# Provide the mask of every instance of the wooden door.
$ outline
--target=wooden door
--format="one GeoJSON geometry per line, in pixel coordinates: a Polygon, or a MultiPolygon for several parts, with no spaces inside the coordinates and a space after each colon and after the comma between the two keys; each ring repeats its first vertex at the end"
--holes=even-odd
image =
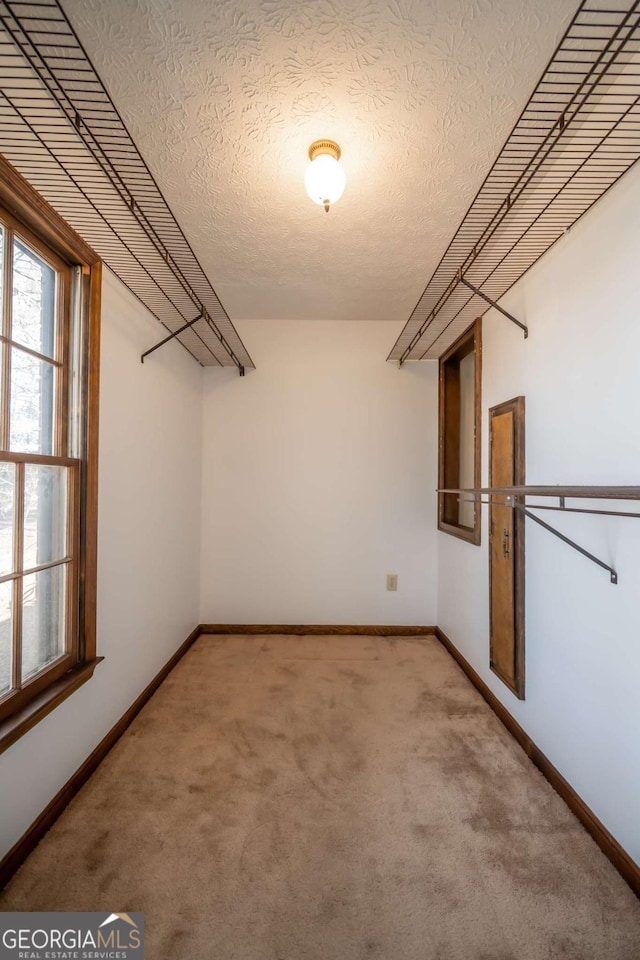
{"type": "MultiPolygon", "coordinates": [[[[524,619],[524,514],[519,510],[505,504],[505,498],[492,497],[490,511],[490,667],[520,699],[524,699],[525,679],[524,619]]],[[[526,407],[523,396],[490,409],[490,475],[489,482],[491,487],[507,487],[525,484],[524,411],[526,407]]]]}

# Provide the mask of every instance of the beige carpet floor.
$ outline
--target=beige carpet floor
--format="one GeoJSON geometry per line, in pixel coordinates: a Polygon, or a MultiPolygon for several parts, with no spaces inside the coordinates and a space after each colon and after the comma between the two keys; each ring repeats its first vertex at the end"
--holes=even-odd
{"type": "Polygon", "coordinates": [[[276,637],[200,637],[27,862],[0,899],[2,909],[144,911],[148,960],[637,960],[640,956],[640,903],[434,638],[276,637]]]}

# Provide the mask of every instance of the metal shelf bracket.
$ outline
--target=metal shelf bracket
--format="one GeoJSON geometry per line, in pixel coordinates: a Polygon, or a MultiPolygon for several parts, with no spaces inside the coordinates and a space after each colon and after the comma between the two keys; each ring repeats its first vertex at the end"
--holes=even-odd
{"type": "Polygon", "coordinates": [[[158,349],[174,339],[186,330],[202,319],[202,313],[201,313],[193,319],[189,321],[141,355],[141,363],[144,363],[145,357],[146,357],[158,349]]]}
{"type": "Polygon", "coordinates": [[[612,584],[618,584],[618,576],[616,570],[596,557],[552,526],[548,524],[537,516],[521,505],[515,504],[517,509],[521,509],[524,515],[535,522],[591,561],[601,567],[609,571],[612,584]]]}
{"type": "Polygon", "coordinates": [[[462,275],[462,270],[460,267],[457,274],[457,279],[475,294],[483,299],[487,303],[502,314],[513,323],[519,327],[523,331],[525,340],[529,334],[528,327],[517,319],[511,314],[500,306],[494,300],[487,296],[484,292],[469,281],[462,275]]]}

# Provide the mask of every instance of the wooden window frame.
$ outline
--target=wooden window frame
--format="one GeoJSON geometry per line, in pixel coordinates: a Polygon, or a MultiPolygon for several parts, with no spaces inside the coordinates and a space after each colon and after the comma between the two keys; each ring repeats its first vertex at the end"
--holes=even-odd
{"type": "MultiPolygon", "coordinates": [[[[489,652],[490,668],[519,700],[525,700],[525,684],[526,662],[525,639],[526,612],[525,603],[525,538],[526,518],[523,510],[512,506],[513,514],[514,596],[514,665],[513,676],[506,675],[494,660],[494,623],[492,598],[492,567],[491,556],[489,564],[490,630],[489,652]]],[[[492,464],[493,431],[492,418],[508,412],[513,414],[514,445],[514,486],[524,486],[526,482],[526,445],[525,396],[519,396],[489,409],[489,487],[493,487],[492,464]]],[[[492,538],[496,535],[493,512],[495,506],[501,504],[502,498],[492,497],[489,509],[490,555],[492,538]]],[[[524,507],[525,497],[515,497],[514,502],[524,507]]]]}
{"type": "MultiPolygon", "coordinates": [[[[36,253],[64,274],[68,271],[69,282],[59,295],[69,298],[71,269],[80,268],[81,303],[80,392],[78,399],[83,412],[79,433],[80,448],[77,459],[68,456],[69,399],[71,386],[68,377],[69,363],[61,363],[63,381],[58,391],[54,456],[11,453],[6,442],[0,459],[16,463],[17,472],[23,470],[25,463],[52,463],[69,466],[72,488],[69,496],[72,551],[76,568],[72,576],[67,576],[67,589],[76,591],[68,608],[74,611],[66,654],[34,676],[22,690],[5,700],[0,709],[0,752],[6,749],[87,681],[103,658],[96,656],[97,533],[99,364],[102,265],[98,256],[5,159],[0,156],[0,203],[4,217],[36,253]]],[[[68,327],[66,323],[60,325],[57,360],[69,356],[68,327]]],[[[0,339],[0,350],[10,350],[11,346],[3,335],[0,339]]],[[[0,424],[5,441],[7,437],[6,425],[0,424]]]]}
{"type": "MultiPolygon", "coordinates": [[[[479,317],[455,342],[439,360],[439,437],[438,488],[460,488],[459,459],[460,437],[460,389],[459,366],[461,361],[472,352],[474,357],[474,488],[481,487],[481,393],[482,371],[482,321],[479,317]]],[[[474,505],[474,522],[472,527],[461,524],[452,519],[453,513],[458,514],[459,504],[458,494],[440,494],[438,496],[438,529],[475,545],[481,545],[481,507],[477,501],[474,505]]]]}

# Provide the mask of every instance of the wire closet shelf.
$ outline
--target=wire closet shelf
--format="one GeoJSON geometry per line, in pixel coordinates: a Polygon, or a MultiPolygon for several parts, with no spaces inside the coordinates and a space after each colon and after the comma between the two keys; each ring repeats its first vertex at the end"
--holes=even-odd
{"type": "Polygon", "coordinates": [[[472,322],[490,308],[640,157],[640,0],[586,0],[580,6],[531,97],[488,174],[389,355],[388,361],[438,359],[472,322]]]}
{"type": "Polygon", "coordinates": [[[0,152],[83,238],[126,285],[202,365],[235,366],[241,373],[254,365],[223,306],[196,257],[75,32],[57,0],[0,0],[0,152]]]}

